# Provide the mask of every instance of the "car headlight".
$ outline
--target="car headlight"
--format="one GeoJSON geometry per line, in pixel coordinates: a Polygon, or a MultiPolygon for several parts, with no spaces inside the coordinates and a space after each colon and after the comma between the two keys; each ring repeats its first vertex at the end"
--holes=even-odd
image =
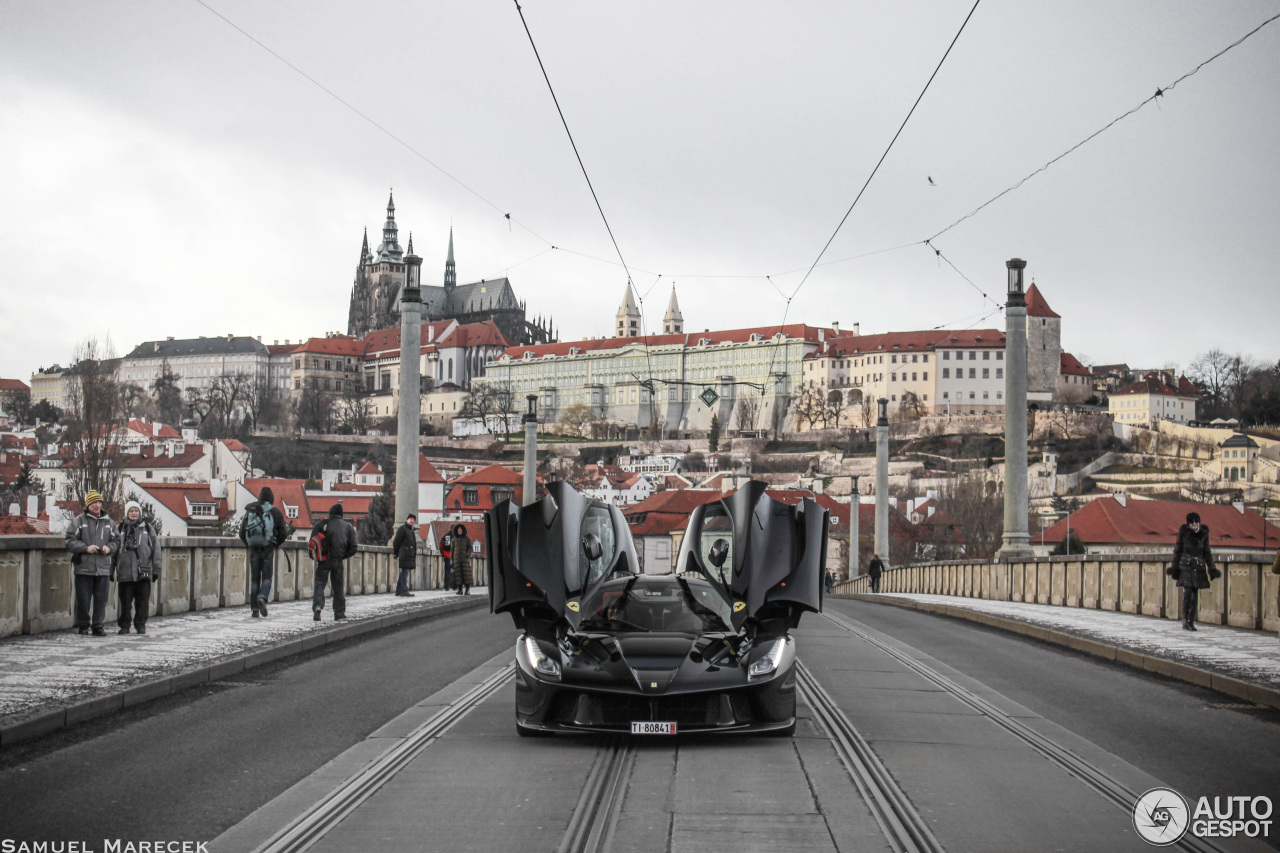
{"type": "Polygon", "coordinates": [[[761,677],[774,672],[777,668],[786,645],[786,637],[776,639],[769,651],[761,658],[751,664],[748,671],[749,677],[761,677]]]}
{"type": "Polygon", "coordinates": [[[537,674],[550,680],[561,680],[561,669],[559,663],[545,654],[537,642],[532,636],[526,635],[524,639],[524,647],[529,663],[537,674]]]}

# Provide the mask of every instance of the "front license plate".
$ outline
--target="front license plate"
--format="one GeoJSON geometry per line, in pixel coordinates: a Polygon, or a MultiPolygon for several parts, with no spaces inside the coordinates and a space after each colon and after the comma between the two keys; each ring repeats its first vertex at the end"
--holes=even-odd
{"type": "Polygon", "coordinates": [[[632,721],[631,734],[646,734],[673,735],[677,733],[677,722],[672,722],[632,721]]]}

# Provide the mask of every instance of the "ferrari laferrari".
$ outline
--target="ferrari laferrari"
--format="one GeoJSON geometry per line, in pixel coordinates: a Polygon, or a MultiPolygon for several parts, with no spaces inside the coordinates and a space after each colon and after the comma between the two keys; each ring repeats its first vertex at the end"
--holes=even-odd
{"type": "Polygon", "coordinates": [[[643,574],[626,519],[617,507],[590,499],[564,483],[551,483],[543,500],[521,507],[506,500],[485,515],[485,533],[491,562],[490,601],[492,613],[510,613],[517,629],[515,723],[522,737],[562,733],[625,733],[660,736],[694,732],[791,734],[795,728],[795,641],[790,635],[803,613],[821,611],[828,522],[827,511],[809,498],[792,507],[768,496],[764,482],[750,481],[734,493],[695,509],[683,534],[672,573],[643,574]]]}

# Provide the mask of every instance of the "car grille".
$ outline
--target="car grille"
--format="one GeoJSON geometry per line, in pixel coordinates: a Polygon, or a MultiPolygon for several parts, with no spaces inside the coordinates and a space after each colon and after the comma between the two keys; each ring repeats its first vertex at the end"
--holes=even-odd
{"type": "Polygon", "coordinates": [[[722,719],[721,693],[655,697],[588,693],[582,694],[565,691],[556,696],[547,720],[571,725],[582,724],[598,727],[628,729],[632,721],[675,721],[682,727],[713,727],[723,723],[746,723],[755,720],[750,705],[745,696],[728,694],[733,720],[722,719]],[[586,697],[585,720],[580,699],[586,697]]]}

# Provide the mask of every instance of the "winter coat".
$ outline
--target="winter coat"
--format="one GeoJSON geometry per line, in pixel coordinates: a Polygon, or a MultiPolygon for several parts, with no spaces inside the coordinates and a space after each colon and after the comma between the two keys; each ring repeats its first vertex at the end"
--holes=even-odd
{"type": "Polygon", "coordinates": [[[74,574],[110,577],[112,568],[112,554],[118,551],[120,546],[119,533],[113,521],[104,513],[98,516],[93,516],[86,512],[78,516],[71,524],[65,533],[65,548],[72,553],[74,574]],[[105,552],[93,554],[88,553],[87,549],[91,544],[107,548],[105,552]]]}
{"type": "Polygon", "coordinates": [[[269,511],[273,520],[273,536],[274,548],[279,548],[283,543],[289,534],[288,523],[280,509],[272,505],[270,501],[258,501],[246,505],[244,517],[242,519],[238,534],[239,538],[246,547],[250,547],[247,542],[247,525],[250,512],[260,508],[265,512],[269,511]]]}
{"type": "Polygon", "coordinates": [[[135,522],[126,521],[119,526],[120,549],[116,563],[115,578],[118,582],[148,581],[159,575],[162,565],[162,550],[157,536],[150,524],[142,519],[135,522]]]}
{"type": "Polygon", "coordinates": [[[1198,533],[1192,531],[1191,526],[1185,523],[1180,527],[1174,549],[1173,559],[1167,574],[1177,579],[1177,586],[1182,587],[1202,589],[1209,588],[1211,579],[1217,579],[1221,573],[1216,569],[1209,544],[1210,534],[1209,528],[1202,524],[1198,533]]]}
{"type": "Polygon", "coordinates": [[[868,573],[870,577],[877,578],[881,576],[884,569],[884,565],[881,559],[875,556],[870,562],[868,568],[868,573]]]}
{"type": "Polygon", "coordinates": [[[407,523],[401,525],[397,531],[391,545],[393,551],[397,557],[398,565],[401,570],[416,568],[416,558],[418,550],[418,538],[416,529],[411,527],[407,523]]]}
{"type": "Polygon", "coordinates": [[[473,581],[471,563],[472,540],[466,535],[459,536],[454,533],[451,545],[451,563],[453,570],[453,581],[455,586],[471,586],[473,581]]]}
{"type": "Polygon", "coordinates": [[[346,560],[357,554],[358,544],[357,534],[353,526],[340,516],[331,514],[316,526],[324,525],[329,547],[329,559],[323,564],[329,567],[341,568],[346,560]]]}

